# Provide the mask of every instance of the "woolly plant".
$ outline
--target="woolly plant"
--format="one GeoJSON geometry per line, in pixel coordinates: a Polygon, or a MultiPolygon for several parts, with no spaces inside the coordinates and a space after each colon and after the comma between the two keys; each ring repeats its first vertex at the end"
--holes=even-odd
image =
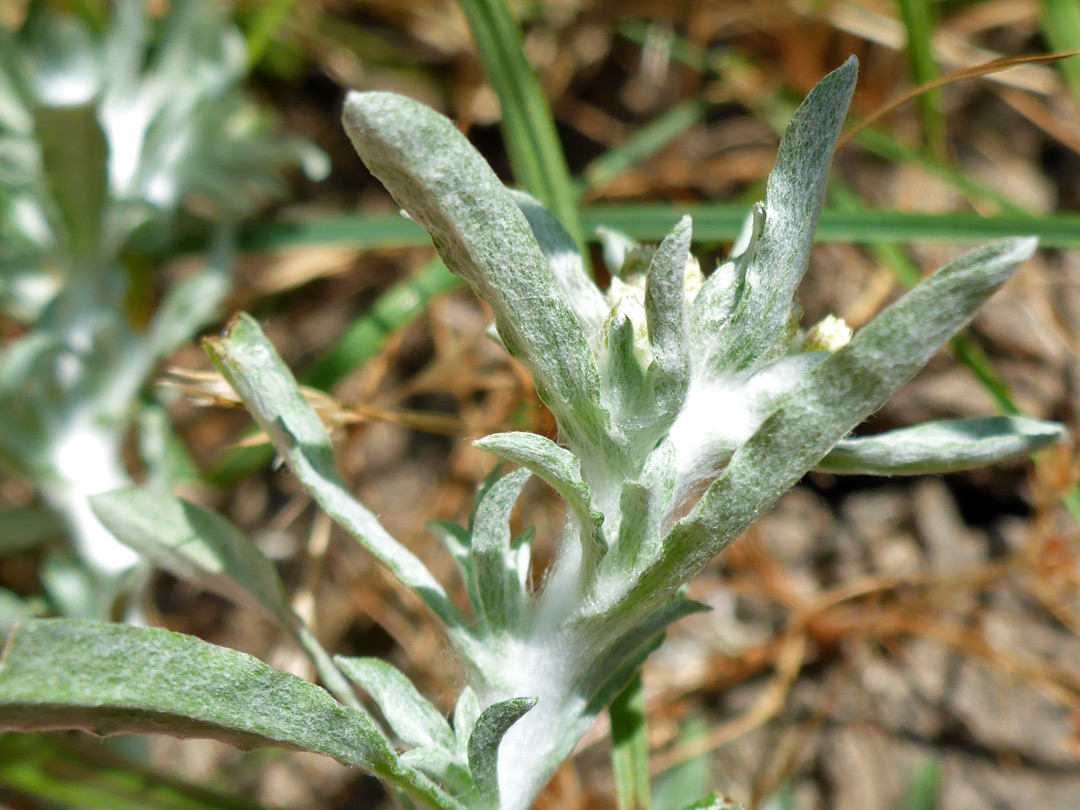
{"type": "Polygon", "coordinates": [[[269,198],[284,191],[280,171],[301,162],[316,176],[327,169],[325,157],[307,142],[285,136],[241,88],[247,67],[243,38],[220,9],[203,0],[177,0],[160,19],[152,18],[143,0],[120,0],[102,29],[44,3],[31,4],[24,24],[13,32],[0,24],[0,314],[8,325],[0,342],[0,468],[34,484],[50,514],[58,516],[86,567],[96,576],[101,602],[87,612],[107,613],[114,581],[132,568],[138,557],[100,524],[89,507],[89,496],[132,483],[121,452],[130,429],[138,424],[144,462],[160,475],[169,474],[163,448],[170,440],[163,408],[142,396],[157,363],[213,320],[230,286],[232,228],[269,198]],[[132,295],[133,288],[152,293],[154,257],[192,243],[213,245],[209,268],[170,287],[158,306],[132,295]],[[194,214],[210,214],[212,230],[194,214]]]}
{"type": "MultiPolygon", "coordinates": [[[[0,666],[0,727],[19,729],[74,727],[96,732],[159,731],[322,752],[380,776],[407,807],[526,810],[595,719],[629,681],[675,620],[703,608],[681,594],[683,586],[809,470],[890,475],[954,471],[1037,449],[1061,438],[1061,426],[1016,417],[932,423],[854,439],[848,434],[919,370],[1036,247],[1032,239],[1007,240],[976,250],[941,269],[853,335],[834,320],[801,332],[792,300],[808,260],[834,146],[856,82],[854,59],[823,79],[797,111],[782,141],[764,203],[755,207],[729,259],[705,278],[691,255],[691,221],[685,217],[654,250],[613,250],[616,274],[606,292],[595,286],[565,229],[532,198],[508,190],[450,121],[412,100],[386,93],[349,94],[344,124],[361,158],[410,217],[428,230],[441,257],[491,309],[501,344],[527,367],[559,426],[558,442],[531,433],[501,433],[476,443],[519,469],[483,483],[469,524],[432,526],[457,563],[468,604],[464,606],[350,494],[337,475],[327,432],[253,318],[238,316],[221,337],[206,341],[211,356],[294,474],[333,518],[427,605],[463,666],[466,680],[450,721],[387,662],[363,658],[329,658],[292,612],[272,567],[243,535],[219,517],[160,492],[129,489],[96,497],[93,508],[115,535],[173,571],[274,615],[309,652],[331,694],[240,654],[166,631],[57,620],[28,622],[13,633],[0,666]],[[569,507],[559,553],[536,588],[528,534],[513,536],[508,520],[525,483],[534,475],[553,488],[569,507]],[[379,721],[367,711],[354,687],[378,708],[379,721]]],[[[713,796],[696,807],[721,807],[713,796]]]]}

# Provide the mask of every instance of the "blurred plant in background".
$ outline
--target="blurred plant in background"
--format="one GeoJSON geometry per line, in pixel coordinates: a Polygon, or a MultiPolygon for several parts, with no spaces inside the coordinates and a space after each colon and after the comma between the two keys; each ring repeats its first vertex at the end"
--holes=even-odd
{"type": "MultiPolygon", "coordinates": [[[[0,312],[5,322],[0,358],[0,461],[8,470],[32,482],[46,505],[63,519],[83,563],[102,583],[113,582],[136,564],[136,554],[113,539],[88,509],[87,496],[131,483],[122,451],[131,426],[138,422],[140,456],[151,483],[170,479],[168,444],[175,443],[162,408],[143,394],[155,365],[215,317],[230,286],[229,269],[234,225],[285,189],[279,172],[298,163],[313,178],[327,173],[327,159],[309,143],[282,134],[269,115],[242,92],[247,57],[243,39],[219,7],[201,0],[178,0],[162,19],[152,19],[140,0],[120,0],[100,33],[88,20],[34,3],[19,30],[0,29],[0,312]],[[208,241],[214,246],[207,269],[176,284],[155,305],[150,257],[208,241]]],[[[39,511],[7,516],[29,536],[56,521],[39,511]]],[[[105,588],[96,603],[66,606],[78,612],[104,611],[112,598],[105,588]]]]}

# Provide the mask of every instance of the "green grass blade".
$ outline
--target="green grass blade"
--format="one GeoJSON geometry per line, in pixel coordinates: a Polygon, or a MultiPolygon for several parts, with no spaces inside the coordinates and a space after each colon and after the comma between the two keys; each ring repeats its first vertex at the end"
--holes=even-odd
{"type": "MultiPolygon", "coordinates": [[[[846,211],[834,205],[823,210],[815,241],[822,243],[976,244],[1019,234],[1037,236],[1043,248],[1080,249],[1080,213],[1068,211],[1039,217],[1021,213],[1006,213],[988,217],[972,212],[956,212],[940,214],[861,208],[846,211]]],[[[591,204],[581,211],[581,221],[588,233],[601,224],[641,241],[660,242],[683,215],[688,214],[694,218],[694,237],[697,244],[734,241],[750,206],[733,203],[699,203],[683,205],[668,203],[618,203],[591,204]]],[[[415,247],[430,244],[430,238],[415,224],[394,225],[389,217],[352,216],[312,221],[300,228],[291,225],[281,230],[276,223],[250,229],[245,237],[253,242],[273,242],[276,248],[307,244],[338,244],[368,247],[415,247]],[[373,235],[369,242],[357,234],[370,229],[373,235]],[[381,222],[389,225],[389,230],[374,236],[381,222]]]]}
{"type": "Polygon", "coordinates": [[[649,751],[647,715],[640,671],[616,698],[609,708],[612,738],[611,758],[615,781],[617,810],[650,810],[649,751]]]}
{"type": "MultiPolygon", "coordinates": [[[[653,786],[652,799],[652,810],[685,810],[688,796],[704,796],[709,791],[711,754],[707,752],[698,756],[687,759],[674,765],[658,775],[653,786]]],[[[705,737],[709,727],[703,715],[694,715],[684,723],[678,734],[678,745],[690,744],[705,737]]]]}
{"type": "Polygon", "coordinates": [[[247,227],[240,232],[238,247],[242,251],[263,252],[331,244],[353,246],[360,249],[429,245],[430,238],[421,226],[398,213],[377,215],[367,214],[348,214],[327,216],[300,222],[275,222],[247,227]]]}
{"type": "MultiPolygon", "coordinates": [[[[933,27],[932,12],[929,0],[899,0],[901,18],[907,32],[907,54],[912,81],[917,87],[938,78],[939,71],[933,56],[931,41],[933,27]]],[[[925,141],[940,155],[944,149],[945,125],[941,89],[936,89],[921,94],[916,101],[923,124],[925,141]]]]}
{"type": "Polygon", "coordinates": [[[433,260],[424,266],[416,275],[401,281],[379,296],[366,314],[353,323],[330,352],[302,379],[302,383],[327,391],[345,375],[375,355],[389,336],[421,315],[435,298],[455,288],[461,283],[461,279],[451,274],[439,260],[433,260]]]}
{"type": "Polygon", "coordinates": [[[883,130],[867,127],[856,135],[854,141],[858,146],[884,159],[899,165],[915,166],[933,175],[952,186],[971,200],[983,200],[993,202],[1002,213],[1017,216],[1033,216],[1003,193],[989,187],[972,178],[966,173],[925,152],[907,146],[891,134],[883,130]]]}
{"type": "MultiPolygon", "coordinates": [[[[1043,35],[1053,50],[1058,52],[1080,50],[1080,5],[1074,0],[1042,0],[1041,17],[1043,35]]],[[[1075,98],[1080,102],[1080,59],[1074,57],[1060,61],[1059,66],[1075,98]]]]}
{"type": "MultiPolygon", "coordinates": [[[[867,244],[886,242],[918,243],[975,244],[1019,234],[1038,236],[1042,247],[1070,249],[1080,248],[1080,214],[1065,212],[1042,217],[1011,215],[987,217],[968,212],[937,214],[872,209],[842,210],[832,207],[823,211],[819,224],[816,241],[867,244]]],[[[730,242],[736,237],[748,208],[742,205],[703,203],[678,206],[666,203],[608,203],[589,206],[583,212],[583,220],[587,228],[602,224],[642,241],[659,241],[684,213],[693,216],[696,242],[730,242]]]]}
{"type": "Polygon", "coordinates": [[[261,810],[261,806],[241,798],[227,795],[159,774],[116,755],[101,745],[46,735],[0,734],[0,791],[34,807],[44,804],[68,810],[261,810]]]}
{"type": "Polygon", "coordinates": [[[504,138],[516,180],[559,218],[578,244],[584,246],[584,232],[579,218],[575,191],[550,108],[524,52],[521,31],[505,0],[460,0],[480,55],[492,84],[500,100],[504,138]]]}
{"type": "Polygon", "coordinates": [[[943,769],[938,761],[929,761],[920,766],[909,785],[904,797],[896,806],[895,810],[933,810],[937,808],[943,769]]]}
{"type": "Polygon", "coordinates": [[[693,98],[682,102],[663,113],[643,127],[622,143],[590,162],[584,169],[583,175],[586,187],[600,186],[634,167],[663,148],[673,140],[704,119],[708,106],[702,99],[693,98]]]}
{"type": "Polygon", "coordinates": [[[296,0],[270,0],[259,6],[253,21],[246,34],[247,44],[248,66],[252,67],[260,62],[278,32],[286,20],[296,4],[296,0]]]}

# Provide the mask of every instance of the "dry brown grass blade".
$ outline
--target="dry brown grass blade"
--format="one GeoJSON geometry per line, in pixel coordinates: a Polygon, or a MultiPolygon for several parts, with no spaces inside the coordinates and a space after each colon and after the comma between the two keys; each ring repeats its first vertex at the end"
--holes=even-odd
{"type": "Polygon", "coordinates": [[[1003,71],[1017,66],[1030,64],[1051,63],[1067,58],[1080,55],[1080,50],[1066,52],[999,59],[980,65],[955,71],[913,88],[877,109],[843,134],[838,141],[837,149],[845,145],[860,131],[898,107],[929,91],[957,81],[974,78],[1003,71]]]}
{"type": "MultiPolygon", "coordinates": [[[[395,424],[418,431],[461,438],[468,434],[463,421],[450,415],[409,410],[390,410],[364,404],[346,406],[324,392],[302,385],[301,392],[319,416],[328,430],[332,431],[342,427],[374,420],[395,424]]],[[[192,370],[174,367],[169,369],[160,384],[176,389],[196,405],[207,407],[241,408],[243,403],[218,373],[192,370]]],[[[263,445],[269,440],[263,432],[240,441],[237,446],[263,445]]]]}
{"type": "Polygon", "coordinates": [[[804,628],[796,625],[784,636],[776,662],[776,674],[751,707],[744,713],[711,729],[705,736],[680,744],[669,750],[655,754],[650,760],[650,771],[654,776],[670,768],[708,753],[766,724],[782,710],[791,687],[802,668],[807,644],[807,636],[804,628]]]}
{"type": "Polygon", "coordinates": [[[1021,92],[1012,90],[1007,90],[1000,94],[1003,100],[1052,138],[1067,147],[1075,153],[1080,154],[1080,138],[1068,121],[1063,121],[1061,117],[1033,98],[1021,92]]]}

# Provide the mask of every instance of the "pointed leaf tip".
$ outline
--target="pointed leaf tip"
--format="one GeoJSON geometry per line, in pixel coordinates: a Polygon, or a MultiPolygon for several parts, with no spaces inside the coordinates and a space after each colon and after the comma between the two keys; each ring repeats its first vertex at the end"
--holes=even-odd
{"type": "Polygon", "coordinates": [[[792,310],[794,295],[805,272],[824,201],[826,186],[835,148],[857,81],[858,61],[851,57],[847,62],[824,77],[809,93],[794,114],[781,140],[775,165],[767,181],[764,220],[760,237],[748,259],[746,274],[747,282],[739,295],[737,320],[720,335],[714,354],[722,358],[726,367],[739,369],[751,367],[783,353],[787,342],[786,326],[792,310]]]}
{"type": "Polygon", "coordinates": [[[657,406],[665,427],[674,419],[682,405],[689,385],[690,361],[686,306],[686,268],[691,255],[692,221],[690,216],[684,215],[656,249],[648,268],[646,276],[645,305],[649,342],[653,350],[654,365],[648,373],[653,382],[657,406]]]}
{"type": "MultiPolygon", "coordinates": [[[[446,267],[466,280],[493,313],[500,338],[507,350],[529,368],[541,399],[551,408],[569,442],[615,458],[619,453],[608,432],[608,416],[599,403],[599,373],[582,325],[582,318],[540,247],[526,216],[486,161],[449,119],[421,103],[391,93],[364,93],[349,96],[344,109],[344,126],[359,156],[409,216],[427,230],[446,267]]],[[[572,276],[583,289],[587,289],[582,271],[572,276]]]]}
{"type": "Polygon", "coordinates": [[[929,361],[940,346],[968,322],[979,308],[1010,276],[1020,262],[1030,256],[1037,242],[1029,237],[998,241],[967,253],[933,274],[863,327],[847,345],[827,357],[781,398],[776,409],[734,454],[722,475],[712,484],[689,515],[678,522],[664,540],[664,553],[646,570],[624,600],[628,603],[679,586],[743,531],[807,471],[819,463],[846,434],[878,408],[929,361]]]}
{"type": "Polygon", "coordinates": [[[819,464],[819,469],[842,474],[887,475],[909,475],[938,474],[976,468],[1042,449],[1062,441],[1067,435],[1065,427],[1059,423],[1014,416],[999,416],[986,418],[930,422],[874,435],[841,440],[819,464]]]}
{"type": "Polygon", "coordinates": [[[475,782],[482,795],[497,806],[498,788],[498,750],[503,738],[512,726],[537,704],[538,699],[534,697],[512,699],[493,704],[481,713],[470,736],[468,746],[468,761],[475,782]]]}

